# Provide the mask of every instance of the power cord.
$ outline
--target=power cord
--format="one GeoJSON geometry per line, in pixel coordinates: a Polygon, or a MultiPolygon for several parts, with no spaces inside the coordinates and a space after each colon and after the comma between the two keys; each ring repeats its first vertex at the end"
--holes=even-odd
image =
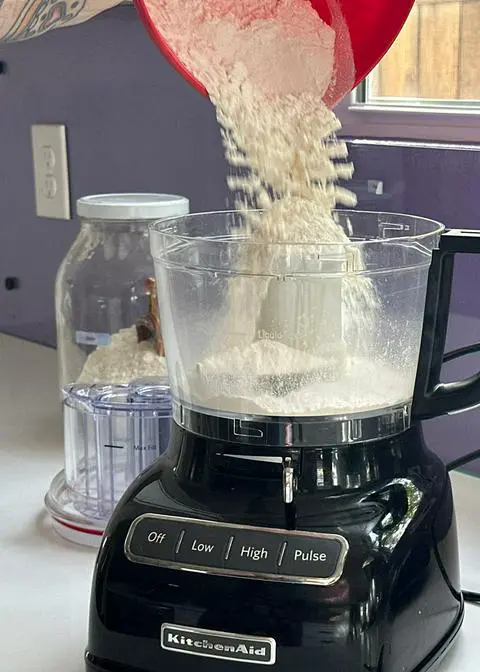
{"type": "MultiPolygon", "coordinates": [[[[464,356],[480,352],[480,343],[476,343],[471,345],[462,347],[445,354],[442,361],[445,363],[464,356]]],[[[448,472],[452,471],[473,461],[480,459],[480,448],[463,456],[451,461],[446,466],[448,472]]],[[[480,604],[480,593],[478,592],[463,590],[462,594],[465,601],[474,604],[480,604]]]]}
{"type": "Polygon", "coordinates": [[[463,590],[462,593],[463,596],[465,601],[470,603],[479,604],[480,602],[480,593],[476,592],[468,591],[463,590]]]}
{"type": "Polygon", "coordinates": [[[464,465],[476,460],[480,459],[480,448],[456,459],[449,462],[446,466],[448,471],[452,471],[457,469],[464,465]]]}
{"type": "MultiPolygon", "coordinates": [[[[445,354],[443,358],[443,364],[461,357],[480,352],[480,343],[475,343],[473,344],[456,349],[445,354]]],[[[452,471],[480,458],[480,449],[478,449],[458,458],[446,464],[447,471],[452,471]]]]}
{"type": "Polygon", "coordinates": [[[443,363],[446,363],[450,361],[470,354],[474,354],[480,351],[480,343],[475,343],[468,346],[465,346],[449,352],[444,354],[443,363]]]}

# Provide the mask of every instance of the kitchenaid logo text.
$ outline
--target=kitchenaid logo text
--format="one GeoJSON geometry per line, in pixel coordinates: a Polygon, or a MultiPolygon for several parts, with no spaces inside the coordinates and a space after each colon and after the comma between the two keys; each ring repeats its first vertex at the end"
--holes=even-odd
{"type": "Polygon", "coordinates": [[[274,639],[251,637],[228,633],[183,627],[169,624],[163,624],[161,632],[161,645],[164,649],[188,654],[257,664],[270,665],[275,664],[276,652],[276,644],[274,639]]]}

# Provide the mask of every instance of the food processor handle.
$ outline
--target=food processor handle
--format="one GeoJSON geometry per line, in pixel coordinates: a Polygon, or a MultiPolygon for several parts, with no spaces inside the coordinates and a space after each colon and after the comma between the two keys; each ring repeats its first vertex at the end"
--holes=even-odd
{"type": "Polygon", "coordinates": [[[444,357],[452,288],[455,255],[461,253],[480,254],[480,230],[457,230],[451,229],[441,235],[438,249],[433,251],[427,286],[426,303],[419,359],[412,408],[412,419],[421,420],[470,409],[480,404],[480,372],[465,380],[447,383],[440,383],[440,376],[444,357]]]}

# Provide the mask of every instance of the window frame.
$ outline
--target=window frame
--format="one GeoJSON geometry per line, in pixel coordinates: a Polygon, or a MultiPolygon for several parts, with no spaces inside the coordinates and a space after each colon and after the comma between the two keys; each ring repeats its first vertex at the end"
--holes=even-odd
{"type": "Polygon", "coordinates": [[[457,143],[480,143],[480,101],[448,101],[413,99],[387,98],[382,103],[380,98],[370,102],[366,95],[368,83],[364,82],[338,104],[335,111],[342,125],[339,136],[376,139],[418,140],[457,143]]]}

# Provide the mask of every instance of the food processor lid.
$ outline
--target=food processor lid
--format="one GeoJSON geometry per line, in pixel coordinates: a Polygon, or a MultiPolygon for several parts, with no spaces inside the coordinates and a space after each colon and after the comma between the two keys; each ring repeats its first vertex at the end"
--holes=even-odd
{"type": "Polygon", "coordinates": [[[85,196],[77,200],[77,213],[79,217],[89,219],[112,220],[154,220],[158,218],[165,218],[185,215],[189,213],[189,200],[181,195],[146,193],[119,193],[117,194],[102,194],[85,196]]]}
{"type": "Polygon", "coordinates": [[[128,384],[109,385],[95,384],[96,385],[74,384],[70,385],[63,389],[64,402],[70,407],[74,406],[83,411],[97,417],[104,415],[128,414],[133,415],[137,414],[144,419],[148,417],[170,417],[172,413],[172,401],[170,387],[167,378],[148,377],[135,380],[128,384]]]}

